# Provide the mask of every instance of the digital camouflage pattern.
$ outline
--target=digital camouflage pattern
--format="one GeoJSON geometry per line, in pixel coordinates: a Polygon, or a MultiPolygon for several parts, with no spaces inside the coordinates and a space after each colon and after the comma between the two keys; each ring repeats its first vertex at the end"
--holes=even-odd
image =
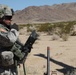
{"type": "Polygon", "coordinates": [[[0,46],[3,47],[8,47],[13,45],[16,41],[18,37],[19,33],[17,30],[13,29],[12,28],[9,32],[9,29],[1,24],[0,23],[0,28],[2,28],[6,30],[6,32],[4,32],[0,31],[0,46]]]}
{"type": "Polygon", "coordinates": [[[17,65],[15,65],[15,59],[13,59],[14,57],[14,55],[12,51],[11,50],[12,47],[13,51],[17,49],[20,50],[16,47],[15,46],[16,49],[13,48],[13,46],[18,38],[19,32],[15,29],[8,29],[1,21],[3,21],[4,20],[6,16],[11,16],[12,18],[13,14],[13,10],[9,7],[6,5],[4,5],[0,4],[0,20],[1,20],[0,23],[1,23],[0,26],[0,75],[17,75],[17,65]],[[2,31],[3,29],[4,31],[5,32],[2,31]]]}
{"type": "Polygon", "coordinates": [[[0,4],[0,18],[1,18],[8,15],[8,16],[12,16],[14,14],[13,9],[12,9],[6,5],[4,5],[0,4]]]}

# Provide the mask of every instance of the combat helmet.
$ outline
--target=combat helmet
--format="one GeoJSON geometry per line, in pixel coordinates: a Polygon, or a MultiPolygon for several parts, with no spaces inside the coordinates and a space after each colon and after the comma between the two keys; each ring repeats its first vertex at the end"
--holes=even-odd
{"type": "Polygon", "coordinates": [[[7,16],[11,16],[11,18],[14,14],[14,13],[13,9],[9,7],[6,5],[4,5],[0,4],[0,19],[3,19],[7,16]]]}

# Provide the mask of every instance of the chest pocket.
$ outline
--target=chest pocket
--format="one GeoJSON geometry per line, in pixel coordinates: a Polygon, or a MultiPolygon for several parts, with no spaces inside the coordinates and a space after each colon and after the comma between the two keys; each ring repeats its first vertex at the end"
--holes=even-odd
{"type": "Polygon", "coordinates": [[[13,58],[14,56],[12,52],[10,51],[3,51],[5,52],[1,52],[1,56],[2,66],[9,66],[14,64],[14,59],[13,58]]]}

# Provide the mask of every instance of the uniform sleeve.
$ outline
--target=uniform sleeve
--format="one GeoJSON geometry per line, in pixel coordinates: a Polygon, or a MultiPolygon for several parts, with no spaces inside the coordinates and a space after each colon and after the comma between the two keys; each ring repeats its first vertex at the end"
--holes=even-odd
{"type": "Polygon", "coordinates": [[[0,32],[0,45],[6,47],[12,46],[16,41],[18,37],[19,33],[17,30],[13,29],[9,30],[11,31],[4,32],[0,32]]]}

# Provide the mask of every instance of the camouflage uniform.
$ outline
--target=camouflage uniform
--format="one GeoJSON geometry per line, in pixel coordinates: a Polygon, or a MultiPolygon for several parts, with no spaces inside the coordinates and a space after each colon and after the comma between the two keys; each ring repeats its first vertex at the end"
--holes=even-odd
{"type": "MultiPolygon", "coordinates": [[[[15,59],[14,59],[14,63],[12,65],[9,65],[9,66],[4,66],[4,65],[2,65],[2,58],[1,58],[1,54],[2,52],[7,51],[4,55],[5,55],[11,52],[8,52],[8,51],[11,51],[13,53],[13,56],[17,56],[19,59],[23,58],[23,54],[21,52],[20,48],[18,48],[18,45],[16,44],[16,42],[18,38],[19,32],[16,29],[9,29],[6,25],[0,24],[0,28],[1,28],[7,31],[5,32],[0,31],[0,75],[17,75],[17,71],[16,71],[17,65],[15,64],[15,59]]],[[[8,6],[5,5],[0,5],[0,18],[3,19],[6,15],[12,16],[13,15],[13,13],[12,11],[11,8],[8,7],[8,6]]],[[[11,58],[11,56],[9,55],[9,58],[11,58]]],[[[6,64],[6,61],[4,62],[6,64]]],[[[6,56],[4,58],[6,58],[6,56]]],[[[14,57],[13,57],[14,58],[14,57]]]]}

